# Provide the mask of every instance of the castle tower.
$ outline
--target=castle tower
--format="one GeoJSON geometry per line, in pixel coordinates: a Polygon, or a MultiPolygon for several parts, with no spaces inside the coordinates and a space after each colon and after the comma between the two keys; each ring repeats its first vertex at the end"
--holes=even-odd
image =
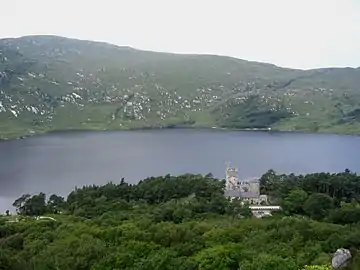
{"type": "Polygon", "coordinates": [[[237,168],[233,168],[231,167],[229,162],[227,162],[226,171],[226,189],[229,190],[233,190],[237,189],[238,185],[238,170],[237,168]]]}

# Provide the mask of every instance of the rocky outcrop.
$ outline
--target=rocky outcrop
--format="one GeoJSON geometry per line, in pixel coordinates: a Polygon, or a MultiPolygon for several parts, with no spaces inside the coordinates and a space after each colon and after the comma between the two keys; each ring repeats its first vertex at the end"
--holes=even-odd
{"type": "Polygon", "coordinates": [[[347,262],[351,259],[352,256],[349,250],[342,248],[338,249],[337,249],[332,258],[332,265],[333,269],[339,269],[345,266],[346,266],[347,262]]]}
{"type": "Polygon", "coordinates": [[[28,129],[38,132],[75,129],[86,130],[121,129],[172,126],[191,126],[231,128],[257,130],[293,130],[316,131],[323,129],[346,131],[344,127],[332,129],[333,125],[344,125],[348,123],[355,126],[350,128],[352,133],[360,133],[359,111],[355,105],[359,103],[358,86],[360,82],[360,69],[326,69],[305,71],[280,68],[273,65],[246,61],[228,57],[209,55],[195,55],[173,54],[144,51],[102,43],[70,39],[52,36],[30,36],[13,39],[0,39],[0,121],[2,125],[0,132],[0,139],[29,135],[28,129]],[[320,125],[316,119],[324,119],[320,125]],[[337,108],[332,111],[326,108],[337,108]]]}

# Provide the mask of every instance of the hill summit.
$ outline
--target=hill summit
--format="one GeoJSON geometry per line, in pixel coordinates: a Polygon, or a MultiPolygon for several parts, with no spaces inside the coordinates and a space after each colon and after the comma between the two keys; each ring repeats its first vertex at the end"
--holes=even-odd
{"type": "Polygon", "coordinates": [[[169,127],[177,125],[226,128],[319,131],[354,133],[360,132],[360,108],[359,103],[360,69],[346,68],[333,68],[310,70],[295,70],[282,68],[269,64],[247,61],[224,56],[171,54],[137,50],[130,47],[122,47],[100,42],[85,41],[53,36],[29,36],[18,38],[0,40],[0,138],[10,138],[40,132],[74,129],[79,130],[89,130],[169,127]]]}

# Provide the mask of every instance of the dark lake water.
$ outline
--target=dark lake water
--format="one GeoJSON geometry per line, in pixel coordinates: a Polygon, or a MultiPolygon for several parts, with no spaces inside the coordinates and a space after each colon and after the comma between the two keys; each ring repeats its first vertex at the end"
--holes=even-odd
{"type": "Polygon", "coordinates": [[[170,130],[161,130],[106,132],[62,133],[36,137],[23,140],[0,142],[0,212],[9,208],[14,199],[25,193],[44,192],[65,195],[75,187],[87,184],[103,184],[110,181],[117,182],[123,177],[129,182],[134,183],[143,178],[165,174],[200,173],[205,174],[211,172],[215,177],[224,178],[226,160],[239,167],[241,177],[259,177],[269,169],[286,173],[302,173],[326,171],[333,172],[342,171],[347,168],[355,172],[360,172],[360,136],[289,133],[247,132],[229,131],[177,129],[170,130]]]}

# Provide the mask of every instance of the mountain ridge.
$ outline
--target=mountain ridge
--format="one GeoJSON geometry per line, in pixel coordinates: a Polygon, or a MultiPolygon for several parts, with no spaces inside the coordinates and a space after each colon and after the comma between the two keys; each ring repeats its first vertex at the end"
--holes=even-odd
{"type": "Polygon", "coordinates": [[[119,45],[104,41],[96,41],[88,39],[74,38],[49,34],[47,35],[43,34],[41,35],[28,35],[17,37],[12,37],[0,38],[0,42],[5,42],[9,41],[31,39],[44,38],[64,40],[69,40],[81,42],[94,43],[101,45],[109,46],[120,49],[125,50],[129,50],[142,52],[146,52],[160,54],[165,54],[175,56],[205,56],[226,58],[243,61],[243,62],[256,64],[267,65],[272,67],[279,68],[284,70],[303,71],[315,71],[336,70],[347,69],[351,70],[355,70],[360,69],[360,65],[357,67],[352,67],[348,66],[340,67],[332,66],[326,67],[312,68],[306,69],[289,67],[285,67],[268,62],[264,62],[244,59],[239,57],[220,54],[204,53],[190,53],[170,52],[153,50],[147,49],[143,49],[135,47],[128,45],[119,45]]]}
{"type": "Polygon", "coordinates": [[[108,43],[66,38],[47,35],[0,39],[0,138],[11,138],[54,130],[75,129],[123,129],[173,126],[177,125],[247,129],[256,128],[279,130],[317,131],[347,133],[360,133],[360,120],[357,115],[360,104],[360,68],[327,68],[308,70],[283,68],[272,64],[249,61],[227,56],[165,53],[140,50],[127,46],[119,46],[108,43]]]}

